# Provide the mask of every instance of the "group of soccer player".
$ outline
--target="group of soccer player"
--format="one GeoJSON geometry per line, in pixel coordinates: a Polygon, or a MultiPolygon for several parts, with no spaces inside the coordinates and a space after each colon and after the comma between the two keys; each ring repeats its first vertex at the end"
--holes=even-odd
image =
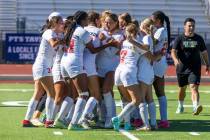
{"type": "Polygon", "coordinates": [[[161,11],[156,11],[150,16],[141,21],[135,20],[128,13],[116,14],[111,11],[105,11],[100,14],[96,12],[77,11],[75,14],[64,19],[59,12],[54,12],[50,14],[42,30],[42,37],[38,53],[32,69],[34,81],[34,93],[29,103],[25,117],[22,123],[23,127],[31,127],[40,126],[44,124],[46,128],[67,128],[71,130],[91,129],[92,119],[94,118],[96,125],[105,128],[114,128],[117,132],[123,124],[125,130],[129,130],[133,129],[146,131],[170,127],[167,116],[167,101],[164,90],[164,75],[167,68],[167,64],[165,55],[170,37],[170,22],[168,17],[161,11]],[[118,88],[122,102],[122,111],[117,115],[113,89],[114,85],[118,88]],[[160,117],[160,121],[156,123],[156,106],[153,99],[152,90],[153,86],[159,102],[160,117]],[[43,123],[36,119],[45,107],[45,113],[46,119],[43,123]]]}

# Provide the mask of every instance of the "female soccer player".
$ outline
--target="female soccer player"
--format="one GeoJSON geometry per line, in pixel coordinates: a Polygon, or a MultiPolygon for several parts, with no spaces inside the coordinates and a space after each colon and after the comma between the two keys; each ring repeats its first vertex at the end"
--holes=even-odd
{"type": "Polygon", "coordinates": [[[82,129],[78,123],[86,103],[86,101],[89,95],[88,88],[87,84],[88,86],[87,80],[88,82],[86,71],[85,73],[83,58],[84,50],[86,47],[93,53],[95,53],[109,46],[109,43],[108,45],[106,44],[98,48],[94,48],[90,34],[83,28],[88,25],[88,15],[86,12],[82,11],[77,11],[74,15],[72,24],[69,26],[71,27],[65,38],[66,38],[67,44],[69,46],[67,50],[64,54],[61,62],[65,70],[72,79],[75,86],[79,95],[79,96],[76,103],[75,108],[72,119],[70,123],[68,128],[69,130],[73,130],[82,129]]]}
{"type": "MultiPolygon", "coordinates": [[[[159,104],[160,114],[161,120],[158,124],[158,127],[161,128],[168,128],[169,126],[169,124],[167,116],[167,100],[165,94],[165,84],[164,75],[166,71],[167,67],[167,63],[166,58],[164,55],[160,60],[154,62],[154,70],[155,78],[153,84],[153,86],[155,90],[155,92],[158,98],[159,104]]],[[[155,33],[154,34],[154,52],[160,51],[161,49],[170,45],[170,22],[168,16],[167,16],[161,11],[157,11],[152,14],[152,18],[154,22],[154,24],[157,29],[155,33]],[[166,27],[164,27],[164,20],[166,23],[166,27]]]]}
{"type": "Polygon", "coordinates": [[[106,109],[106,115],[104,128],[111,128],[112,126],[111,122],[111,118],[115,116],[116,112],[115,111],[115,106],[113,97],[112,92],[113,94],[114,77],[114,73],[116,68],[119,63],[119,57],[118,53],[123,40],[124,40],[124,36],[120,29],[119,31],[118,16],[115,14],[111,13],[106,16],[104,25],[105,25],[103,30],[102,33],[105,37],[105,40],[102,42],[106,42],[109,40],[114,40],[115,44],[111,45],[115,47],[111,47],[107,48],[99,53],[98,54],[96,59],[96,63],[98,71],[99,77],[101,77],[100,80],[103,96],[104,102],[106,109]]]}
{"type": "Polygon", "coordinates": [[[146,103],[141,103],[139,107],[140,107],[140,112],[142,119],[144,123],[144,126],[137,129],[138,130],[147,130],[156,129],[156,109],[152,94],[152,85],[154,78],[153,61],[160,58],[162,55],[161,53],[153,54],[153,42],[152,35],[153,31],[152,26],[153,28],[153,21],[149,18],[147,18],[141,22],[140,29],[143,35],[142,42],[143,40],[143,43],[148,45],[150,50],[150,51],[140,56],[140,58],[138,64],[138,79],[140,87],[140,93],[144,98],[145,99],[146,103]],[[150,118],[150,123],[149,125],[147,111],[146,102],[148,105],[148,109],[150,118]]]}
{"type": "MultiPolygon", "coordinates": [[[[145,51],[141,50],[137,47],[133,46],[127,39],[122,43],[122,48],[120,52],[120,63],[117,68],[115,74],[115,85],[119,86],[123,86],[128,93],[131,99],[131,102],[127,103],[124,107],[123,109],[118,116],[112,118],[113,127],[117,132],[119,129],[120,123],[124,118],[125,123],[124,124],[124,128],[125,130],[129,130],[131,129],[130,120],[130,113],[132,113],[136,108],[139,104],[144,102],[142,96],[142,94],[139,94],[140,91],[137,79],[137,62],[141,53],[145,53],[145,51]]],[[[130,24],[126,27],[125,32],[125,34],[128,39],[129,36],[135,39],[137,39],[138,27],[135,26],[135,24],[130,24]]]]}
{"type": "Polygon", "coordinates": [[[64,27],[63,20],[61,16],[49,16],[50,18],[49,17],[48,29],[43,33],[42,38],[37,56],[34,64],[33,65],[33,76],[35,83],[35,87],[34,94],[29,103],[28,109],[25,118],[22,123],[24,127],[28,127],[33,126],[30,121],[30,120],[41,97],[45,90],[47,94],[46,105],[46,111],[47,119],[44,127],[48,127],[53,124],[53,116],[52,116],[54,108],[54,99],[55,93],[53,83],[52,73],[51,69],[53,65],[53,59],[56,52],[56,50],[57,46],[63,44],[63,40],[58,39],[58,38],[57,34],[62,33],[64,29],[64,27]]]}

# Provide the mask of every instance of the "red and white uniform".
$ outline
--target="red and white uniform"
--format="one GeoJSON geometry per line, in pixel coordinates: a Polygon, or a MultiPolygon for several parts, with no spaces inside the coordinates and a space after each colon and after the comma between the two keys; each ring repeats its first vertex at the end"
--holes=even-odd
{"type": "Polygon", "coordinates": [[[64,54],[61,61],[62,69],[63,69],[67,72],[70,77],[71,78],[72,78],[80,74],[85,73],[83,59],[84,50],[86,46],[86,44],[90,42],[91,41],[91,37],[88,31],[87,31],[83,28],[81,26],[77,26],[72,36],[71,40],[70,45],[67,50],[64,54]]]}
{"type": "Polygon", "coordinates": [[[52,76],[52,69],[51,71],[54,61],[54,57],[56,53],[56,49],[57,47],[54,48],[50,45],[49,40],[52,39],[57,38],[57,34],[51,29],[48,29],[43,33],[41,41],[39,48],[38,53],[32,68],[33,76],[34,80],[37,80],[43,77],[50,76],[52,76]]]}

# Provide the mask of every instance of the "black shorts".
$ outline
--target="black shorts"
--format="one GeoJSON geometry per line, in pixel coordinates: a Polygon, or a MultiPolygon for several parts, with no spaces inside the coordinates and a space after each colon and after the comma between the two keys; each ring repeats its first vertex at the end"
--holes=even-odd
{"type": "Polygon", "coordinates": [[[193,73],[189,73],[191,74],[177,74],[177,78],[179,87],[183,87],[189,84],[194,84],[199,85],[200,83],[201,76],[198,74],[197,75],[193,73]]]}

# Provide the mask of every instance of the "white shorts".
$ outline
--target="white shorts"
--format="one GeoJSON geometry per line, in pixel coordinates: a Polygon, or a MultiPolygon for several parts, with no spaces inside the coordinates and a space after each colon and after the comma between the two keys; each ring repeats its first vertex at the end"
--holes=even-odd
{"type": "Polygon", "coordinates": [[[83,58],[84,64],[84,68],[86,72],[88,77],[90,76],[97,75],[98,75],[97,71],[96,70],[96,65],[95,60],[96,56],[95,55],[89,56],[91,55],[85,55],[84,53],[84,60],[83,58]]]}
{"type": "Polygon", "coordinates": [[[137,77],[137,67],[131,66],[133,67],[126,66],[128,65],[119,65],[116,70],[115,73],[115,84],[116,86],[123,85],[125,87],[127,87],[133,85],[138,84],[137,77]]]}
{"type": "Polygon", "coordinates": [[[64,79],[70,77],[65,69],[63,65],[61,65],[61,74],[64,79]]]}
{"type": "Polygon", "coordinates": [[[154,69],[154,75],[159,77],[162,78],[166,72],[168,66],[165,55],[164,57],[162,57],[160,61],[153,62],[155,63],[153,65],[154,69]]]}
{"type": "Polygon", "coordinates": [[[113,73],[116,69],[119,63],[119,56],[116,56],[112,58],[109,58],[101,56],[97,56],[96,60],[97,72],[99,77],[105,77],[107,73],[113,71],[113,73]]]}
{"type": "Polygon", "coordinates": [[[52,68],[50,67],[45,68],[43,67],[39,67],[35,65],[32,66],[33,79],[36,80],[40,79],[40,78],[48,76],[52,76],[52,68]]]}
{"type": "Polygon", "coordinates": [[[137,75],[138,81],[142,82],[148,85],[152,85],[154,81],[154,73],[153,66],[147,62],[144,61],[144,62],[138,64],[138,70],[137,75]]]}
{"type": "Polygon", "coordinates": [[[64,79],[61,73],[61,67],[60,63],[54,63],[52,70],[53,79],[54,83],[61,82],[59,81],[64,81],[64,79]]]}
{"type": "Polygon", "coordinates": [[[64,71],[67,73],[70,78],[73,78],[80,74],[85,73],[87,72],[85,71],[83,66],[78,63],[78,65],[72,65],[71,61],[67,60],[71,58],[65,57],[66,58],[62,57],[61,64],[62,69],[62,73],[63,77],[67,76],[68,75],[64,74],[64,71]]]}

